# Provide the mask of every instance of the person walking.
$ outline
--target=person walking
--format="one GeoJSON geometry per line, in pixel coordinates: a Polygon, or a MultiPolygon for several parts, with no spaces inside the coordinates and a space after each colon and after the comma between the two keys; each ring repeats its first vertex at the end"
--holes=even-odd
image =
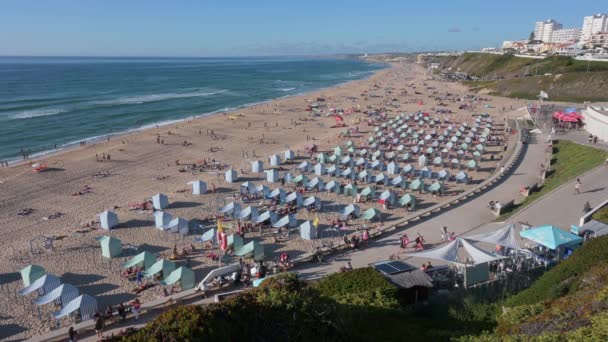
{"type": "Polygon", "coordinates": [[[441,235],[442,241],[446,241],[448,238],[448,233],[447,226],[444,226],[441,230],[441,235]]]}
{"type": "Polygon", "coordinates": [[[577,178],[574,188],[575,190],[574,194],[577,195],[581,193],[580,190],[582,184],[580,180],[580,179],[577,178]]]}
{"type": "Polygon", "coordinates": [[[140,312],[141,306],[140,300],[136,298],[132,303],[132,311],[135,317],[135,320],[138,320],[140,312]]]}
{"type": "Polygon", "coordinates": [[[103,333],[104,323],[102,315],[99,313],[95,313],[94,317],[95,319],[95,329],[98,341],[104,340],[103,339],[103,333]]]}

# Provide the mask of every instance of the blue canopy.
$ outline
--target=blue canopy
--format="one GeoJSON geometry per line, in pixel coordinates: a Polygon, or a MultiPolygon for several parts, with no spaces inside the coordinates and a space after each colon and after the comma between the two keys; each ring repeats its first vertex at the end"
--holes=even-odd
{"type": "Polygon", "coordinates": [[[97,304],[97,300],[93,297],[85,294],[78,297],[63,306],[61,310],[52,315],[57,319],[66,316],[75,311],[80,309],[81,319],[83,322],[92,319],[98,308],[97,304]]]}
{"type": "Polygon", "coordinates": [[[562,246],[574,246],[582,243],[582,238],[551,225],[546,225],[544,226],[534,227],[520,232],[520,236],[541,245],[554,250],[562,246]]]}

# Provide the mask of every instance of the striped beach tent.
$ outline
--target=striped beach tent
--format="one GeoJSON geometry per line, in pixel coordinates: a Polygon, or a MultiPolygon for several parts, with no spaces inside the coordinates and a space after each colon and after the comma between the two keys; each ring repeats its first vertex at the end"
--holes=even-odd
{"type": "Polygon", "coordinates": [[[97,300],[93,297],[89,295],[84,294],[79,296],[63,306],[63,308],[59,311],[54,313],[53,315],[55,319],[59,319],[68,315],[78,310],[81,317],[81,321],[87,321],[94,318],[95,313],[98,311],[98,307],[97,300]]]}
{"type": "Polygon", "coordinates": [[[79,296],[79,290],[74,286],[70,284],[61,284],[61,285],[48,293],[47,294],[36,299],[35,302],[38,305],[44,305],[56,300],[60,302],[62,306],[63,306],[79,296]]]}
{"type": "Polygon", "coordinates": [[[26,295],[31,293],[37,290],[39,295],[44,295],[50,292],[61,285],[61,282],[59,278],[51,274],[45,274],[30,284],[30,285],[19,291],[20,295],[26,295]]]}

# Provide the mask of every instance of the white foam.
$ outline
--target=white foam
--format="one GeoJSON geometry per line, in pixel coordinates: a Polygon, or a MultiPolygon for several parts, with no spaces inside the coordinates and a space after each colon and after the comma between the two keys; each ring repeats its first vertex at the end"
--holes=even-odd
{"type": "Polygon", "coordinates": [[[38,109],[22,111],[16,114],[10,116],[10,118],[15,119],[24,119],[37,117],[54,115],[66,112],[67,110],[63,109],[41,108],[43,109],[38,109]]]}
{"type": "Polygon", "coordinates": [[[291,91],[297,89],[294,87],[290,88],[279,88],[280,91],[286,92],[291,91]]]}
{"type": "Polygon", "coordinates": [[[149,102],[165,101],[166,100],[182,98],[211,96],[229,91],[227,90],[218,90],[220,91],[208,92],[204,92],[200,91],[185,93],[173,93],[155,94],[121,98],[109,100],[95,101],[94,104],[109,105],[120,105],[141,104],[149,102]]]}

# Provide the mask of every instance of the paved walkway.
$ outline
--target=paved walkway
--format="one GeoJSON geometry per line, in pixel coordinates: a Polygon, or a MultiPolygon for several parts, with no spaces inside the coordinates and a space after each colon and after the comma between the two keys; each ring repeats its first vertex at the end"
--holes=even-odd
{"type": "MultiPolygon", "coordinates": [[[[496,217],[489,211],[488,204],[491,200],[505,202],[518,198],[520,186],[531,184],[538,180],[540,161],[544,160],[545,146],[545,135],[537,138],[538,143],[528,145],[523,158],[512,174],[496,187],[460,206],[433,217],[430,221],[425,221],[411,225],[403,229],[397,229],[394,233],[370,242],[368,248],[340,254],[328,259],[325,264],[311,264],[298,267],[297,271],[303,279],[320,277],[335,272],[349,260],[354,268],[364,267],[373,262],[389,259],[390,255],[404,251],[399,246],[399,238],[405,231],[412,241],[417,232],[421,233],[427,242],[427,248],[441,242],[440,227],[447,226],[450,232],[454,231],[458,235],[489,222],[493,221],[496,217]]],[[[417,265],[427,261],[411,259],[407,262],[417,265]]],[[[408,247],[407,252],[414,250],[408,247]]]]}

